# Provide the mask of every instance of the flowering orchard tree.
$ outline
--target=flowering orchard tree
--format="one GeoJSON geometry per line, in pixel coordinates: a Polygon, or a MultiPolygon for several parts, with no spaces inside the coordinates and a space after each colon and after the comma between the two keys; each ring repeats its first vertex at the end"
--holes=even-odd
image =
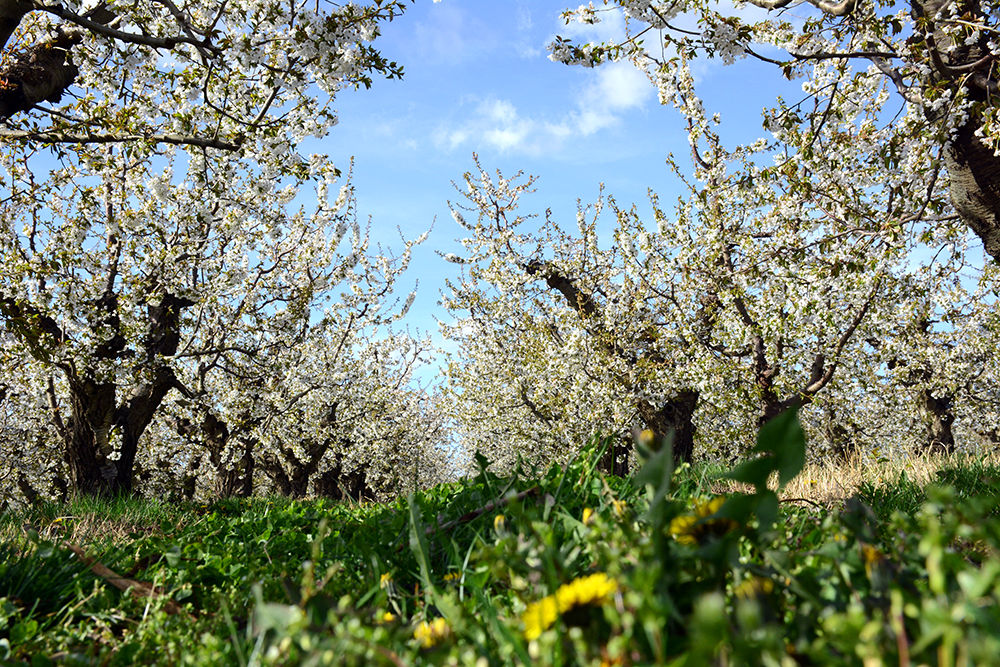
{"type": "MultiPolygon", "coordinates": [[[[130,491],[139,441],[170,391],[196,395],[181,367],[216,369],[220,353],[256,354],[254,333],[302,323],[301,310],[319,298],[333,299],[336,285],[355,269],[358,250],[338,252],[349,221],[350,189],[334,186],[340,173],[324,156],[300,156],[297,145],[307,136],[324,136],[336,119],[330,106],[334,92],[346,85],[368,85],[374,72],[396,77],[401,71],[368,45],[382,23],[403,11],[401,2],[343,6],[262,0],[212,5],[163,1],[46,4],[13,0],[0,3],[0,42],[6,47],[0,65],[0,117],[4,124],[0,269],[0,311],[7,331],[39,367],[59,377],[49,395],[51,421],[62,442],[72,488],[88,494],[130,491]],[[317,201],[309,210],[297,204],[299,193],[317,201]]],[[[353,309],[352,295],[340,302],[353,309]]]]}
{"type": "MultiPolygon", "coordinates": [[[[261,468],[275,479],[279,491],[294,496],[304,495],[313,476],[322,473],[332,480],[339,469],[363,482],[365,473],[357,469],[364,446],[355,443],[355,433],[383,432],[392,415],[373,406],[391,402],[385,394],[407,393],[407,384],[427,345],[402,334],[393,334],[389,328],[406,315],[415,294],[404,299],[394,296],[397,280],[406,269],[414,242],[404,242],[404,252],[394,259],[382,247],[370,253],[368,237],[357,225],[351,225],[349,253],[330,255],[331,245],[312,253],[308,245],[296,240],[296,260],[308,274],[285,307],[272,311],[273,304],[249,327],[233,327],[239,313],[228,313],[203,330],[201,348],[209,351],[195,362],[180,365],[181,392],[166,407],[165,423],[194,452],[185,458],[190,462],[207,463],[204,482],[212,481],[216,495],[251,495],[261,468]],[[332,461],[349,457],[350,470],[332,461]]],[[[334,239],[345,232],[343,223],[334,232],[334,239]]],[[[272,289],[267,292],[273,300],[279,294],[272,289]]],[[[396,412],[408,409],[398,404],[396,412]]]]}
{"type": "Polygon", "coordinates": [[[63,457],[48,417],[45,393],[51,377],[39,372],[37,367],[28,363],[23,352],[9,340],[4,340],[0,353],[0,375],[3,379],[0,385],[0,509],[26,501],[32,502],[44,498],[65,498],[68,490],[63,469],[63,457]]]}
{"type": "Polygon", "coordinates": [[[447,478],[449,470],[440,415],[425,392],[408,388],[412,371],[427,345],[404,335],[384,336],[376,342],[361,336],[361,327],[342,329],[336,340],[317,333],[283,355],[282,362],[267,364],[267,374],[255,374],[250,367],[259,357],[207,377],[211,380],[196,401],[181,396],[167,404],[160,420],[151,426],[167,441],[176,441],[169,455],[144,465],[139,475],[166,489],[181,489],[190,497],[248,495],[263,490],[294,497],[311,494],[334,498],[386,498],[447,478]]]}
{"type": "Polygon", "coordinates": [[[297,351],[298,357],[288,364],[285,376],[273,376],[260,394],[268,413],[253,434],[260,441],[260,466],[275,492],[298,498],[310,493],[335,498],[373,499],[398,494],[413,488],[415,469],[424,459],[424,479],[438,479],[444,471],[431,470],[442,463],[437,446],[442,443],[443,432],[429,407],[422,403],[423,393],[409,388],[412,372],[428,349],[427,341],[415,341],[406,335],[386,336],[375,342],[362,337],[365,328],[356,324],[330,335],[318,335],[297,351]]]}
{"type": "Polygon", "coordinates": [[[811,127],[786,120],[795,110],[783,104],[765,114],[772,139],[725,150],[695,91],[688,67],[675,62],[669,99],[687,121],[694,170],[689,176],[671,156],[669,161],[690,189],[670,216],[653,195],[655,227],[608,199],[615,222],[609,245],[602,245],[596,216],[589,221],[581,210],[575,235],[548,217],[536,230],[513,211],[531,183],[481,173],[466,176],[466,192],[477,222],[467,221],[457,206],[455,218],[468,231],[464,256],[450,259],[468,265],[465,280],[453,286],[448,305],[464,318],[451,331],[464,347],[451,373],[458,420],[471,430],[506,419],[505,438],[518,429],[517,422],[534,423],[532,439],[566,442],[568,430],[650,428],[659,437],[672,429],[679,458],[691,457],[696,423],[702,444],[715,451],[742,447],[760,424],[787,409],[814,404],[839,373],[842,387],[871,371],[872,340],[878,341],[894,313],[912,297],[904,277],[917,250],[934,249],[940,262],[924,271],[921,287],[933,293],[954,274],[964,233],[935,169],[918,159],[923,145],[917,140],[888,161],[885,152],[911,119],[886,121],[864,101],[889,95],[881,79],[863,76],[840,84],[836,92],[838,113],[811,127]],[[504,387],[501,405],[484,412],[481,377],[497,377],[488,388],[504,387]],[[807,142],[811,150],[794,152],[786,147],[807,142]],[[582,411],[601,415],[590,423],[582,411]]]}
{"type": "Polygon", "coordinates": [[[0,5],[0,45],[5,49],[0,71],[0,118],[8,121],[4,141],[34,144],[128,143],[149,153],[158,144],[212,148],[239,152],[273,166],[296,164],[294,146],[301,137],[324,135],[336,119],[330,104],[333,94],[346,85],[371,85],[373,74],[401,75],[401,67],[386,60],[369,43],[379,35],[379,25],[403,12],[404,2],[388,0],[367,4],[266,0],[213,3],[165,0],[86,0],[47,4],[30,0],[1,0],[0,5]]]}
{"type": "MultiPolygon", "coordinates": [[[[996,358],[1000,328],[996,310],[998,295],[997,268],[991,264],[974,280],[957,272],[948,283],[935,290],[927,289],[926,268],[905,277],[912,298],[898,309],[894,318],[886,322],[886,335],[880,340],[872,341],[875,369],[885,377],[879,380],[887,393],[894,391],[910,397],[923,435],[915,444],[916,450],[950,453],[960,446],[972,448],[982,445],[996,447],[994,423],[1000,407],[996,358]]],[[[965,267],[957,262],[953,265],[960,270],[965,267]]]]}
{"type": "MultiPolygon", "coordinates": [[[[855,0],[808,0],[809,8],[798,2],[794,16],[787,12],[793,0],[745,0],[738,8],[764,8],[766,13],[719,9],[716,5],[690,0],[606,0],[598,10],[591,4],[563,14],[567,21],[597,22],[604,11],[623,11],[627,19],[628,36],[621,44],[579,44],[557,37],[551,46],[554,61],[592,66],[608,60],[629,59],[649,75],[668,99],[674,95],[676,64],[699,55],[721,59],[726,65],[747,57],[771,63],[789,79],[806,78],[803,87],[812,100],[785,120],[813,129],[844,113],[837,93],[842,86],[856,84],[859,79],[880,78],[896,95],[871,98],[864,105],[892,116],[895,99],[906,106],[908,134],[883,147],[887,157],[914,152],[906,138],[916,141],[920,149],[909,159],[919,159],[945,177],[953,210],[980,237],[987,253],[1000,262],[1000,104],[1000,77],[996,65],[1000,19],[995,5],[974,0],[920,0],[868,3],[855,0]]],[[[791,152],[804,153],[812,148],[810,132],[803,132],[800,143],[788,145],[791,152]]]]}

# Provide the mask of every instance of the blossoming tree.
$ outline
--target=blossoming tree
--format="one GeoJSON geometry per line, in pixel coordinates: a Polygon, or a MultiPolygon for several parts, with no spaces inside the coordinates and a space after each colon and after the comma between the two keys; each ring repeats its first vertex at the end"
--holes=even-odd
{"type": "Polygon", "coordinates": [[[655,227],[609,199],[615,221],[608,245],[602,246],[596,218],[588,223],[582,211],[574,235],[549,218],[532,230],[529,217],[512,214],[529,184],[486,174],[466,175],[466,192],[478,220],[468,222],[460,209],[455,217],[468,233],[465,255],[452,260],[469,265],[466,280],[454,286],[449,306],[463,315],[453,332],[464,346],[452,373],[457,410],[467,429],[496,429],[490,422],[535,423],[531,439],[567,442],[564,423],[610,432],[649,427],[658,437],[673,429],[678,456],[690,458],[696,422],[705,446],[724,453],[729,443],[742,444],[762,423],[789,408],[822,402],[822,391],[842,386],[820,412],[850,414],[849,392],[861,378],[878,376],[880,360],[874,351],[899,309],[905,310],[918,294],[933,294],[939,303],[962,258],[963,231],[935,164],[923,160],[936,138],[908,133],[924,121],[914,109],[901,118],[884,119],[879,106],[890,93],[880,76],[866,75],[839,82],[830,94],[830,115],[802,122],[796,105],[781,103],[764,115],[771,139],[726,150],[698,96],[683,57],[670,67],[670,86],[661,89],[662,100],[676,106],[687,124],[692,153],[690,170],[669,158],[690,189],[670,215],[653,196],[655,227]],[[503,387],[505,414],[477,409],[486,399],[476,387],[481,375],[497,377],[488,387],[503,387]],[[930,249],[940,258],[917,281],[906,280],[917,255],[930,249]],[[675,419],[656,421],[657,410],[675,419]]]}
{"type": "MultiPolygon", "coordinates": [[[[791,0],[747,0],[735,9],[686,0],[606,0],[600,9],[591,4],[563,13],[567,21],[599,22],[602,11],[621,10],[628,20],[628,35],[622,43],[576,44],[558,37],[552,45],[553,60],[590,66],[612,59],[630,59],[656,82],[666,98],[671,96],[677,59],[704,55],[731,64],[737,59],[751,58],[775,65],[788,79],[805,78],[804,87],[814,104],[798,110],[797,121],[814,127],[840,114],[837,89],[865,78],[879,78],[894,90],[895,95],[870,100],[867,105],[893,115],[892,105],[901,100],[906,107],[912,137],[921,139],[919,158],[946,179],[952,209],[981,240],[988,255],[1000,262],[1000,114],[996,100],[1000,79],[996,66],[1000,28],[995,6],[975,0],[917,0],[874,3],[820,0],[797,3],[798,11],[790,15],[791,0]],[[767,12],[744,10],[759,8],[767,12]]],[[[792,149],[807,151],[809,137],[792,149]]],[[[898,151],[908,147],[888,145],[898,151]]]]}
{"type": "MultiPolygon", "coordinates": [[[[351,190],[334,186],[340,172],[323,156],[303,156],[297,148],[304,137],[325,135],[337,119],[330,105],[335,92],[346,85],[370,85],[373,74],[398,75],[401,69],[369,46],[380,25],[403,11],[401,2],[330,6],[262,0],[216,4],[171,1],[54,3],[0,1],[0,111],[3,161],[0,260],[0,310],[7,332],[53,380],[47,392],[51,423],[60,438],[72,488],[85,493],[129,492],[140,439],[171,392],[196,396],[188,376],[215,370],[222,354],[257,355],[255,333],[302,323],[302,310],[318,299],[335,298],[334,288],[354,270],[356,254],[338,251],[346,226],[351,190]],[[310,208],[299,203],[299,196],[316,199],[310,208]]],[[[354,308],[350,295],[340,303],[354,308]]]]}
{"type": "MultiPolygon", "coordinates": [[[[622,10],[626,17],[627,39],[617,44],[574,44],[558,37],[552,45],[553,60],[590,66],[612,59],[629,59],[652,79],[664,104],[692,99],[693,87],[686,82],[686,62],[695,57],[719,58],[727,66],[744,57],[777,65],[787,79],[801,79],[805,98],[794,104],[782,100],[762,118],[784,152],[780,168],[770,175],[806,197],[840,198],[844,192],[834,171],[857,168],[851,154],[868,155],[870,164],[881,162],[887,167],[879,186],[888,196],[883,232],[893,244],[902,240],[925,249],[911,255],[906,269],[895,277],[896,313],[868,340],[870,357],[881,362],[869,364],[862,390],[877,387],[884,397],[909,395],[927,435],[917,448],[950,451],[955,445],[952,423],[966,421],[958,427],[971,435],[1000,402],[988,388],[996,381],[989,362],[996,354],[997,328],[989,313],[997,306],[996,267],[981,265],[978,243],[968,243],[954,223],[959,221],[975,234],[988,256],[1000,257],[997,138],[995,61],[998,26],[995,8],[979,3],[908,2],[882,4],[811,2],[805,15],[788,16],[786,1],[752,0],[736,10],[683,2],[606,2],[603,10],[590,5],[563,14],[567,20],[600,21],[602,11],[622,10]],[[833,157],[806,181],[781,171],[817,164],[817,154],[833,157]],[[824,142],[824,129],[840,123],[849,142],[824,142]],[[927,186],[922,197],[917,183],[927,186]]],[[[886,432],[867,419],[866,432],[886,432]]],[[[899,411],[888,422],[904,424],[899,411]]]]}

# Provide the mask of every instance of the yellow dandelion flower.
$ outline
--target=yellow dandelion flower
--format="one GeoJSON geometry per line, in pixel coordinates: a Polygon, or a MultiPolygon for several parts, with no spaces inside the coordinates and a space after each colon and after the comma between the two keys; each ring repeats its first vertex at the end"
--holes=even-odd
{"type": "Polygon", "coordinates": [[[445,582],[452,582],[458,580],[462,576],[460,572],[452,572],[445,574],[443,578],[445,582]]]}
{"type": "Polygon", "coordinates": [[[648,449],[653,449],[655,445],[655,433],[650,429],[644,429],[639,434],[637,438],[637,442],[648,449]]]}
{"type": "Polygon", "coordinates": [[[672,536],[680,543],[688,545],[697,545],[697,540],[694,534],[694,529],[699,517],[692,515],[680,515],[671,520],[669,530],[672,536]]]}
{"type": "Polygon", "coordinates": [[[379,618],[380,622],[387,623],[392,622],[396,620],[396,615],[391,612],[384,612],[379,618]]]}
{"type": "Polygon", "coordinates": [[[383,573],[380,577],[380,588],[384,589],[390,586],[392,582],[392,575],[389,573],[383,573]]]}
{"type": "Polygon", "coordinates": [[[774,582],[770,579],[763,577],[752,577],[742,582],[734,588],[734,593],[738,599],[752,599],[759,596],[772,593],[774,589],[774,582]]]}
{"type": "Polygon", "coordinates": [[[444,618],[438,617],[429,622],[423,621],[414,629],[413,637],[420,643],[423,648],[430,648],[436,645],[446,638],[451,631],[444,618]]]}
{"type": "Polygon", "coordinates": [[[582,523],[588,526],[593,516],[593,510],[588,507],[583,509],[582,516],[582,523]]]}
{"type": "Polygon", "coordinates": [[[861,547],[862,551],[862,556],[867,574],[870,578],[874,570],[877,567],[886,559],[885,555],[877,548],[869,544],[862,543],[861,547]]]}
{"type": "Polygon", "coordinates": [[[712,518],[721,508],[725,502],[725,497],[719,496],[707,501],[696,503],[693,514],[680,515],[671,520],[669,528],[670,533],[678,542],[688,545],[695,545],[701,542],[704,537],[712,535],[721,536],[737,527],[736,521],[726,518],[712,518]]]}
{"type": "Polygon", "coordinates": [[[616,499],[612,499],[612,507],[615,514],[617,518],[621,519],[625,517],[627,513],[628,508],[627,504],[623,501],[616,499]]]}
{"type": "Polygon", "coordinates": [[[528,605],[521,619],[524,626],[524,636],[528,641],[533,640],[540,636],[542,632],[553,624],[558,617],[559,613],[557,602],[554,596],[548,596],[528,605]]]}
{"type": "Polygon", "coordinates": [[[498,533],[501,533],[505,531],[505,517],[502,513],[495,516],[493,523],[494,530],[498,533]]]}
{"type": "Polygon", "coordinates": [[[555,593],[529,605],[522,616],[524,627],[524,637],[530,641],[540,636],[542,632],[553,624],[560,615],[574,608],[590,605],[600,605],[607,601],[618,589],[618,583],[603,573],[597,573],[582,577],[560,587],[555,593]]]}
{"type": "Polygon", "coordinates": [[[719,496],[707,501],[700,503],[696,506],[696,513],[699,518],[703,518],[708,517],[714,514],[721,508],[725,501],[725,497],[719,496]]]}

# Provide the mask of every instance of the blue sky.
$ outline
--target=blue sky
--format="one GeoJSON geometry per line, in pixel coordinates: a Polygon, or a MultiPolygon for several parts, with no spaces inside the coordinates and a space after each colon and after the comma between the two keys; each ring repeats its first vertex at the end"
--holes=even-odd
{"type": "MultiPolygon", "coordinates": [[[[434,225],[431,235],[415,256],[409,282],[419,278],[420,288],[409,318],[410,327],[436,333],[436,320],[449,317],[438,305],[445,278],[458,275],[458,266],[443,261],[434,251],[451,251],[462,230],[451,219],[446,202],[457,197],[451,183],[473,168],[472,153],[477,152],[484,167],[510,173],[521,170],[539,177],[537,194],[525,202],[537,213],[550,206],[558,219],[573,221],[577,198],[592,202],[601,182],[620,204],[635,203],[646,212],[647,188],[656,189],[665,201],[678,193],[677,183],[663,161],[670,151],[682,159],[689,151],[678,112],[659,105],[652,84],[626,63],[589,69],[550,62],[545,46],[557,33],[588,42],[621,35],[622,21],[616,14],[596,26],[565,26],[559,14],[568,6],[563,0],[422,0],[386,28],[375,46],[406,68],[402,81],[377,81],[371,90],[345,91],[335,100],[341,122],[319,148],[343,166],[353,156],[359,212],[372,218],[373,236],[391,246],[398,241],[397,226],[411,239],[434,225]]],[[[694,69],[709,110],[723,112],[724,137],[743,140],[760,135],[760,109],[773,101],[781,75],[773,68],[741,60],[734,68],[705,63],[694,69]]]]}

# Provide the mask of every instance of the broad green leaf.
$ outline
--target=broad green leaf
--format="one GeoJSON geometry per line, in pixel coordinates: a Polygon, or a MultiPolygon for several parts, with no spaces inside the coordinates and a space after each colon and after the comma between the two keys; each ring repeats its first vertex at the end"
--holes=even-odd
{"type": "Polygon", "coordinates": [[[773,453],[775,469],[779,472],[779,487],[783,487],[796,476],[800,473],[805,464],[805,436],[798,419],[798,408],[792,408],[765,423],[758,433],[756,451],[773,453]]]}

